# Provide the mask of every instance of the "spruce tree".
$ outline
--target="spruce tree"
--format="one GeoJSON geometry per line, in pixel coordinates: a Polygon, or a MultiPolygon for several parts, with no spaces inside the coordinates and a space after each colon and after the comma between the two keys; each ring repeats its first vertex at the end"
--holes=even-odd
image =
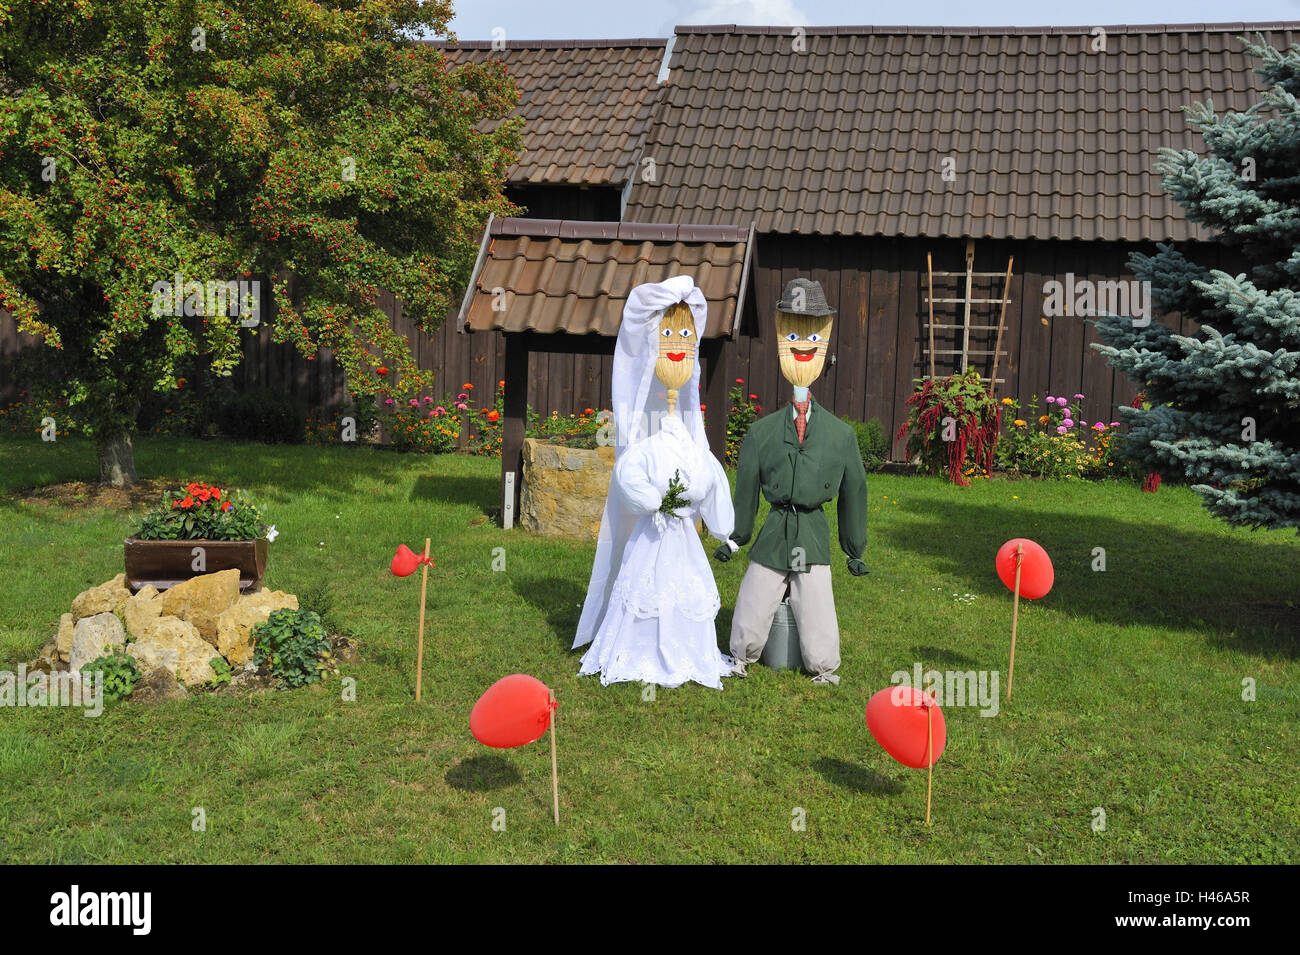
{"type": "Polygon", "coordinates": [[[1144,390],[1149,408],[1120,409],[1120,418],[1130,426],[1124,453],[1149,471],[1186,475],[1213,514],[1237,526],[1300,528],[1300,101],[1300,46],[1279,52],[1258,36],[1258,44],[1242,38],[1248,52],[1261,60],[1255,71],[1269,87],[1247,111],[1215,115],[1212,102],[1185,107],[1190,122],[1202,135],[1209,154],[1163,149],[1157,166],[1165,191],[1196,221],[1215,234],[1215,242],[1240,256],[1251,272],[1234,275],[1196,263],[1194,247],[1189,254],[1162,243],[1155,255],[1131,254],[1128,264],[1138,279],[1151,282],[1151,305],[1155,316],[1177,312],[1200,323],[1197,333],[1184,336],[1157,322],[1103,314],[1094,322],[1104,344],[1095,346],[1144,390]]]}

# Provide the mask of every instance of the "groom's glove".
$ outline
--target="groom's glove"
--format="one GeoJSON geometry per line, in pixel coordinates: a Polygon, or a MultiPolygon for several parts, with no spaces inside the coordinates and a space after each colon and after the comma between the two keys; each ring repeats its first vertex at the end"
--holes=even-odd
{"type": "Polygon", "coordinates": [[[728,538],[714,551],[714,558],[720,562],[725,562],[729,561],[732,555],[739,549],[737,545],[728,538]]]}
{"type": "Polygon", "coordinates": [[[869,571],[865,563],[859,559],[851,558],[847,562],[847,566],[850,573],[855,576],[860,576],[867,575],[869,571]]]}

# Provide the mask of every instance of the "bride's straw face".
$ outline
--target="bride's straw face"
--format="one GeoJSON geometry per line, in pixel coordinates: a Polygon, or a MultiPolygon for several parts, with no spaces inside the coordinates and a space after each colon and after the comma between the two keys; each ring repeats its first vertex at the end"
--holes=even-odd
{"type": "Polygon", "coordinates": [[[658,335],[659,346],[655,369],[656,375],[669,391],[679,389],[691,380],[696,358],[697,346],[693,317],[689,308],[685,303],[676,303],[667,309],[660,321],[658,335]]]}

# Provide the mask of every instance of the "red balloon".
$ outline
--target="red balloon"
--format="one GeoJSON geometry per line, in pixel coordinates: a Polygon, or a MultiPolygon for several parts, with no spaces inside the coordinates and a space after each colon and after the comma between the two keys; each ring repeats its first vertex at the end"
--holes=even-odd
{"type": "Polygon", "coordinates": [[[1028,539],[1018,538],[1007,541],[999,548],[995,560],[996,571],[1003,583],[1014,592],[1017,554],[1017,545],[1023,545],[1021,564],[1020,596],[1030,599],[1039,599],[1050,591],[1054,582],[1054,570],[1047,552],[1037,543],[1028,539]]]}
{"type": "Polygon", "coordinates": [[[865,717],[868,728],[875,739],[895,760],[911,768],[926,768],[940,757],[946,744],[946,725],[942,711],[932,696],[912,687],[899,685],[880,690],[871,697],[866,708],[865,717]],[[931,747],[931,730],[933,735],[932,746],[933,759],[926,759],[931,747]]]}
{"type": "Polygon", "coordinates": [[[474,737],[485,745],[496,748],[510,748],[529,744],[540,738],[550,726],[553,705],[550,698],[550,690],[545,684],[526,674],[513,674],[497,681],[479,698],[470,714],[470,729],[474,737]]]}
{"type": "Polygon", "coordinates": [[[396,553],[390,565],[390,571],[395,575],[401,577],[410,576],[420,565],[422,558],[409,549],[405,544],[400,544],[397,549],[396,553]]]}

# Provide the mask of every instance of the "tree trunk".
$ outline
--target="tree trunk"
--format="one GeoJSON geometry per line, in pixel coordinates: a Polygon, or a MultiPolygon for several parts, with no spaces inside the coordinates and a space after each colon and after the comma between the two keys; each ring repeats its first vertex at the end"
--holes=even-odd
{"type": "Polygon", "coordinates": [[[100,473],[100,482],[117,487],[128,487],[134,484],[137,479],[130,433],[124,430],[104,435],[96,440],[96,447],[100,473]]]}

